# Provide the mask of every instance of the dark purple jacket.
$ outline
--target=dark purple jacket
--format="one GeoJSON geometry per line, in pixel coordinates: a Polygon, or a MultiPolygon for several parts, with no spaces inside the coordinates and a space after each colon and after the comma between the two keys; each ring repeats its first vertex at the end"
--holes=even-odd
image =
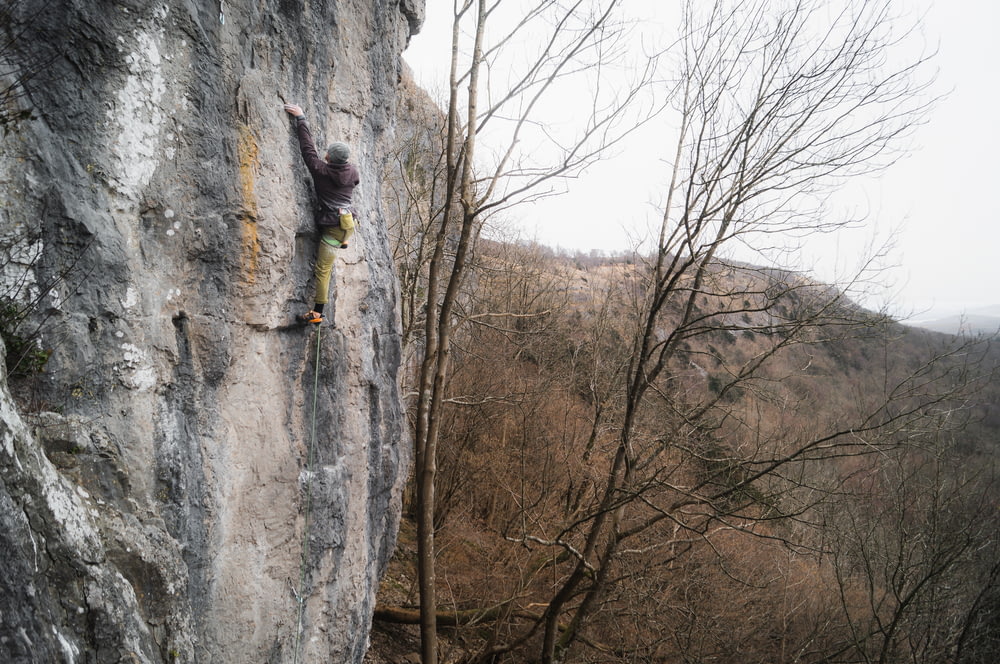
{"type": "Polygon", "coordinates": [[[339,226],[339,208],[351,208],[353,188],[360,182],[358,170],[351,163],[333,164],[322,159],[317,152],[307,123],[303,117],[298,117],[296,129],[302,155],[306,165],[312,177],[320,207],[315,216],[316,225],[323,227],[339,226]]]}

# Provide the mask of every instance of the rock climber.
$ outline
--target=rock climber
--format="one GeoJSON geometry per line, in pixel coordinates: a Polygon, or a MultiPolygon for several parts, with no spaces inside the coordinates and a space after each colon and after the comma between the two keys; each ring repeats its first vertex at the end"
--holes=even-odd
{"type": "Polygon", "coordinates": [[[319,204],[319,208],[315,215],[315,222],[320,232],[314,271],[315,281],[314,308],[298,317],[304,323],[320,324],[324,319],[324,307],[328,300],[329,285],[336,249],[348,248],[348,241],[353,234],[355,225],[352,207],[352,192],[360,180],[357,168],[349,162],[350,150],[346,144],[338,141],[331,144],[326,151],[325,159],[320,158],[301,107],[293,104],[286,104],[283,109],[295,118],[297,136],[304,161],[312,177],[319,204]]]}

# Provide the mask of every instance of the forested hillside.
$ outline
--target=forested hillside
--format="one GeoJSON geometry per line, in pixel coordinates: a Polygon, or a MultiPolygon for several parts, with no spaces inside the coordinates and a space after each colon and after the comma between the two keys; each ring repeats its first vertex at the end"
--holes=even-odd
{"type": "MultiPolygon", "coordinates": [[[[441,445],[436,514],[442,613],[454,651],[447,661],[534,662],[546,606],[566,602],[559,633],[580,630],[566,662],[994,661],[1000,634],[995,612],[1000,599],[996,472],[998,392],[990,377],[999,355],[984,344],[905,327],[855,306],[826,287],[794,274],[716,263],[688,315],[668,307],[651,334],[659,343],[684,330],[649,398],[630,412],[628,384],[641,305],[651,268],[639,258],[599,259],[559,255],[542,247],[480,243],[477,268],[463,303],[441,445]],[[559,597],[601,519],[616,520],[587,561],[584,578],[569,596],[559,597]],[[630,427],[627,484],[610,481],[626,427],[630,427]],[[587,620],[573,624],[573,610],[590,602],[587,620]]],[[[380,596],[382,625],[416,619],[412,540],[405,537],[380,596]]]]}
{"type": "MultiPolygon", "coordinates": [[[[829,285],[794,267],[805,239],[830,237],[863,221],[829,203],[847,182],[888,168],[933,106],[925,55],[900,47],[920,29],[900,18],[891,2],[760,2],[683,2],[674,42],[660,43],[666,55],[635,64],[627,81],[601,75],[627,60],[633,16],[613,1],[588,14],[548,1],[513,26],[498,19],[490,2],[471,2],[455,14],[450,90],[441,111],[404,78],[396,148],[382,176],[401,290],[406,398],[416,459],[399,549],[381,589],[371,661],[518,663],[665,662],[742,664],[807,662],[994,663],[1000,653],[1000,544],[997,540],[997,355],[988,342],[911,329],[856,304],[867,285],[879,282],[879,247],[829,285]],[[623,135],[663,112],[658,141],[668,168],[640,250],[613,258],[570,256],[511,240],[511,222],[520,210],[621,145],[623,135]],[[541,100],[568,109],[559,81],[573,77],[592,93],[570,118],[543,116],[541,100]]],[[[612,233],[615,192],[592,192],[612,233]]]]}
{"type": "MultiPolygon", "coordinates": [[[[432,389],[441,404],[431,415],[438,430],[433,499],[435,616],[441,662],[993,662],[1000,651],[1000,585],[996,469],[1000,395],[994,377],[999,355],[987,342],[910,328],[854,304],[844,288],[821,284],[799,272],[726,260],[732,238],[697,207],[699,194],[686,204],[687,217],[664,222],[659,253],[609,257],[560,254],[544,247],[491,240],[488,217],[473,226],[447,329],[434,316],[428,286],[432,271],[453,269],[463,239],[445,223],[448,197],[445,120],[430,101],[405,78],[397,151],[385,173],[396,264],[400,275],[406,382],[412,425],[420,436],[419,394],[432,389]],[[440,354],[442,332],[449,334],[449,370],[425,384],[426,358],[440,354]]],[[[420,549],[420,474],[412,486],[399,549],[380,593],[371,661],[390,661],[417,650],[420,549]]],[[[756,222],[770,229],[775,217],[756,222]]]]}

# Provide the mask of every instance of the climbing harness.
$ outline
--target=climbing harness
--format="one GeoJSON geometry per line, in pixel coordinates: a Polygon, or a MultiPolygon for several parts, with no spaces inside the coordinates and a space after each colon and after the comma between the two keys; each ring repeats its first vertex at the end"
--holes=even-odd
{"type": "Polygon", "coordinates": [[[298,606],[294,647],[293,663],[298,664],[300,660],[300,652],[303,628],[305,601],[305,580],[309,554],[310,520],[312,493],[314,452],[316,440],[316,430],[318,395],[318,381],[320,365],[321,335],[321,326],[316,326],[316,357],[314,373],[313,398],[311,418],[311,433],[307,457],[306,474],[307,478],[304,511],[303,548],[300,568],[299,585],[295,595],[298,606]]]}

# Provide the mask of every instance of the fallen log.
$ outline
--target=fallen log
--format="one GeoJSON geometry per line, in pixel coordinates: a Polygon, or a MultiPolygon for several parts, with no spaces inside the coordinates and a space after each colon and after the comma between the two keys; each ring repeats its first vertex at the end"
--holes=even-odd
{"type": "MultiPolygon", "coordinates": [[[[440,610],[436,612],[437,624],[441,626],[459,626],[487,622],[493,622],[506,617],[514,617],[526,620],[537,621],[541,619],[542,615],[522,610],[512,610],[502,605],[494,607],[459,610],[440,610]]],[[[374,612],[373,619],[377,621],[400,624],[420,624],[420,610],[402,607],[377,605],[374,612]]]]}

